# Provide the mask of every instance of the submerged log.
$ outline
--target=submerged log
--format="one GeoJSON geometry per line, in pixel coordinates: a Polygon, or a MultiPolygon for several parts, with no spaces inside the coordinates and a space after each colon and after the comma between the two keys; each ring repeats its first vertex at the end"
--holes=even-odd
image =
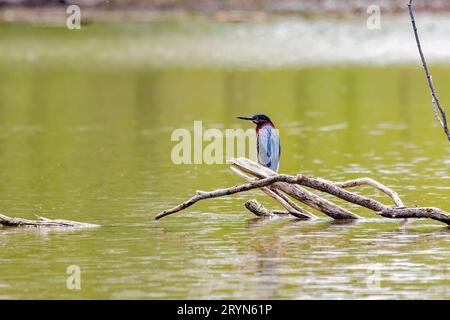
{"type": "MultiPolygon", "coordinates": [[[[359,216],[303,188],[305,187],[329,194],[353,204],[372,210],[377,214],[389,218],[401,218],[405,219],[414,218],[427,218],[442,222],[450,225],[450,214],[437,208],[404,207],[403,203],[397,193],[380,183],[370,178],[363,178],[344,182],[336,183],[320,178],[314,178],[301,175],[294,176],[283,174],[279,174],[249,159],[240,158],[228,161],[232,166],[233,171],[246,179],[248,183],[224,189],[219,189],[211,192],[199,191],[191,198],[175,207],[159,213],[154,219],[158,219],[185,209],[201,200],[215,198],[256,189],[260,189],[266,194],[278,201],[291,215],[304,219],[315,219],[314,215],[294,203],[288,196],[292,197],[309,207],[325,214],[335,219],[358,219],[359,216]],[[381,191],[391,197],[396,207],[392,207],[370,198],[345,189],[361,185],[369,185],[381,191]]],[[[245,203],[246,209],[259,216],[273,216],[275,211],[268,210],[254,200],[245,203]]]]}
{"type": "MultiPolygon", "coordinates": [[[[255,199],[246,202],[244,205],[246,209],[255,214],[256,216],[261,217],[267,217],[272,218],[270,217],[285,216],[291,214],[289,211],[282,211],[274,210],[272,211],[267,209],[255,199]]],[[[297,217],[303,220],[307,220],[310,218],[302,216],[297,217]]],[[[295,213],[294,216],[296,216],[295,213]]]]}
{"type": "Polygon", "coordinates": [[[2,214],[0,214],[0,225],[8,226],[13,227],[52,227],[75,228],[87,228],[98,227],[99,225],[85,223],[73,221],[58,219],[54,220],[43,217],[37,216],[37,220],[31,220],[19,218],[12,218],[2,214]]]}
{"type": "MultiPolygon", "coordinates": [[[[293,201],[287,196],[283,193],[271,185],[270,187],[264,187],[260,188],[263,192],[271,197],[280,203],[287,211],[287,213],[292,215],[300,219],[312,219],[317,217],[310,212],[302,208],[293,201]]],[[[235,168],[231,167],[232,171],[233,171],[242,177],[249,182],[255,181],[257,178],[249,176],[243,172],[235,168]]],[[[251,211],[248,207],[247,209],[251,211]]]]}

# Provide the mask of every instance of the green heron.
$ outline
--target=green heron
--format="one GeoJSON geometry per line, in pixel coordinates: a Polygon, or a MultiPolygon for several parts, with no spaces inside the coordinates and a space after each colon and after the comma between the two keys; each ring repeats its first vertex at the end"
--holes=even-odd
{"type": "Polygon", "coordinates": [[[257,146],[257,154],[258,162],[262,165],[267,167],[274,171],[278,171],[279,164],[281,153],[280,139],[278,134],[273,123],[268,116],[262,114],[258,114],[251,117],[238,117],[236,118],[251,121],[256,124],[257,146]]]}

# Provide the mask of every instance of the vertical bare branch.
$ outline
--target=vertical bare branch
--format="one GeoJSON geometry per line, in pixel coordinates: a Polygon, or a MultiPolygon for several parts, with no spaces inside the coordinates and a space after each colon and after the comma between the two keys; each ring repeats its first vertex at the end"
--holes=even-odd
{"type": "Polygon", "coordinates": [[[418,49],[420,56],[426,75],[431,92],[433,109],[436,118],[439,122],[443,128],[446,135],[450,142],[450,131],[447,123],[447,119],[445,111],[440,102],[437,96],[434,86],[432,78],[430,74],[428,66],[423,52],[417,28],[413,11],[412,6],[412,0],[409,0],[408,7],[411,20],[418,49]]]}

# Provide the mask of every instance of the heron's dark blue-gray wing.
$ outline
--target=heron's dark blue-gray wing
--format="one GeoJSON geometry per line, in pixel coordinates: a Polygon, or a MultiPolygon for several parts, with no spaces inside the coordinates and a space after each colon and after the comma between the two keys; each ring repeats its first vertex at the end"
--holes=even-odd
{"type": "Polygon", "coordinates": [[[258,162],[274,171],[278,170],[280,155],[280,145],[279,136],[276,130],[269,126],[265,126],[259,130],[258,141],[258,162]]]}

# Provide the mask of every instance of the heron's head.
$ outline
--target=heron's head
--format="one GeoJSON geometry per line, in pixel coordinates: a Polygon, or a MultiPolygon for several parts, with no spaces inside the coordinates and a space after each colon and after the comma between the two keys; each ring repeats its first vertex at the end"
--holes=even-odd
{"type": "Polygon", "coordinates": [[[269,124],[273,126],[273,124],[269,117],[263,114],[257,114],[251,117],[236,117],[239,119],[250,121],[251,121],[257,125],[257,126],[261,126],[267,124],[269,124]]]}

